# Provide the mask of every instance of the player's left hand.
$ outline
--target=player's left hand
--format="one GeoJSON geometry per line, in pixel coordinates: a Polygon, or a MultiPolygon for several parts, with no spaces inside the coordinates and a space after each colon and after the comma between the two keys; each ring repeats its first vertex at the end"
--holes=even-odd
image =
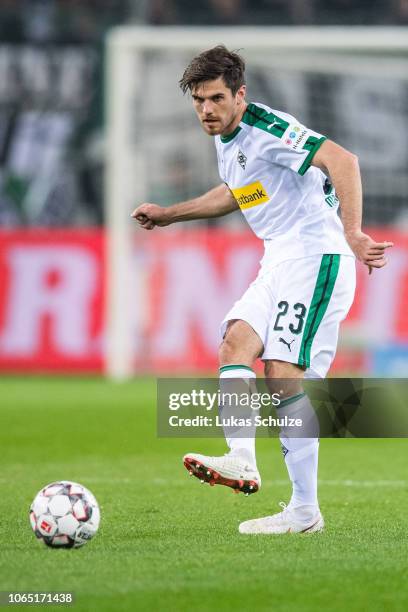
{"type": "Polygon", "coordinates": [[[385,255],[385,250],[395,245],[391,242],[387,241],[383,242],[376,242],[368,235],[360,231],[354,231],[356,232],[347,233],[346,238],[349,245],[358,260],[368,266],[369,274],[372,273],[373,268],[381,268],[385,266],[387,262],[385,255]]]}

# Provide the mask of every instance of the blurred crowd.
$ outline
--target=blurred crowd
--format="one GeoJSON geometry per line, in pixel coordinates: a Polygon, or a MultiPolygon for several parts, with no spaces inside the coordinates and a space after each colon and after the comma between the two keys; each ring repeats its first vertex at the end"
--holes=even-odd
{"type": "Polygon", "coordinates": [[[103,219],[103,45],[105,32],[115,25],[129,21],[129,1],[122,0],[0,0],[0,226],[34,225],[53,226],[101,224],[103,219]]]}
{"type": "Polygon", "coordinates": [[[88,43],[99,44],[106,30],[111,26],[124,21],[129,18],[129,0],[0,0],[0,39],[2,43],[49,43],[72,44],[88,43]]]}
{"type": "Polygon", "coordinates": [[[339,24],[366,25],[408,24],[408,0],[132,0],[0,0],[0,41],[5,42],[55,42],[64,43],[99,42],[107,28],[115,24],[127,21],[149,23],[155,25],[240,25],[339,24]]]}
{"type": "Polygon", "coordinates": [[[218,0],[157,0],[145,3],[144,12],[140,9],[140,13],[148,22],[159,25],[172,24],[201,25],[314,25],[332,25],[336,24],[369,25],[404,24],[408,23],[408,0],[218,0]]]}
{"type": "Polygon", "coordinates": [[[34,225],[55,226],[103,223],[103,176],[104,166],[103,97],[103,46],[105,34],[112,26],[125,23],[160,25],[307,25],[311,24],[398,25],[408,24],[408,0],[75,0],[0,0],[0,226],[34,225]]]}

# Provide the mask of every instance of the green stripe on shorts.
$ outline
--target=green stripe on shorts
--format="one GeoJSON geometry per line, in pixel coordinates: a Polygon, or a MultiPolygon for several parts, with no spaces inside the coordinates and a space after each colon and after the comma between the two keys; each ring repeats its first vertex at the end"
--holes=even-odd
{"type": "Polygon", "coordinates": [[[313,341],[319,326],[327,309],[334,287],[338,273],[340,261],[340,255],[323,255],[311,303],[306,321],[305,328],[299,353],[298,364],[306,368],[310,367],[310,354],[313,341]]]}

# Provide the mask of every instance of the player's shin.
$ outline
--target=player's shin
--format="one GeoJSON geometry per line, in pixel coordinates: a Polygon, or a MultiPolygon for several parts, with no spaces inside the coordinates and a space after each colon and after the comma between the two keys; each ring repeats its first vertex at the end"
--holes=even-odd
{"type": "Polygon", "coordinates": [[[220,396],[219,415],[228,447],[233,454],[237,453],[245,457],[252,466],[256,467],[255,442],[255,435],[256,431],[255,418],[257,412],[252,409],[251,402],[251,396],[256,390],[256,374],[251,368],[241,365],[227,365],[220,368],[220,396]]]}
{"type": "Polygon", "coordinates": [[[283,400],[279,409],[279,417],[287,416],[293,419],[301,419],[302,425],[300,429],[288,426],[282,429],[280,436],[281,446],[292,487],[292,495],[289,506],[306,514],[313,514],[318,506],[317,489],[319,434],[319,426],[317,418],[309,399],[306,394],[302,393],[283,400]]]}

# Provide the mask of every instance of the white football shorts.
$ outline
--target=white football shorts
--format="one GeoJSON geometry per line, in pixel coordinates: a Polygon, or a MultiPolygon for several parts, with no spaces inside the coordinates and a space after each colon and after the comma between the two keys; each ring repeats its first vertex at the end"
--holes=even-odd
{"type": "Polygon", "coordinates": [[[297,364],[307,370],[308,376],[325,377],[335,356],[340,323],[346,316],[353,302],[356,282],[355,260],[352,256],[332,254],[326,254],[285,261],[274,266],[262,265],[257,277],[244,294],[233,306],[221,324],[221,333],[224,338],[228,322],[234,320],[244,320],[253,328],[263,342],[264,350],[260,359],[267,360],[275,359],[297,364]]]}

